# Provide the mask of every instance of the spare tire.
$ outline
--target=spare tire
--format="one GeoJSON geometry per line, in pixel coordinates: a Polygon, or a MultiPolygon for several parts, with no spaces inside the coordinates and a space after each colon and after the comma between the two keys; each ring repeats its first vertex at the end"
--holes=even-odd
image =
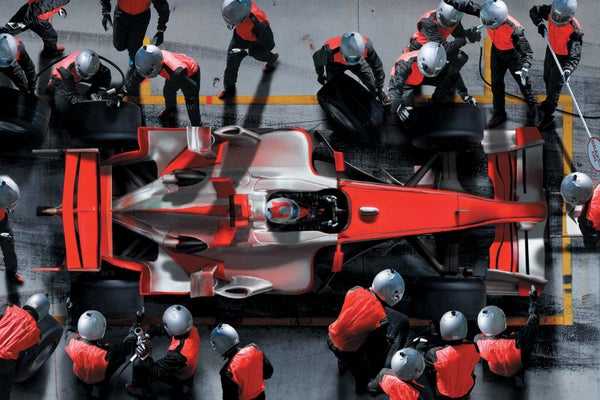
{"type": "Polygon", "coordinates": [[[45,134],[50,120],[51,108],[47,102],[33,94],[24,93],[15,89],[1,87],[0,90],[0,131],[9,135],[14,139],[41,139],[45,134]]]}
{"type": "Polygon", "coordinates": [[[426,277],[421,278],[411,285],[412,300],[409,313],[411,317],[419,318],[438,321],[445,312],[452,310],[456,310],[460,311],[470,320],[476,319],[479,312],[486,304],[486,287],[483,279],[475,278],[426,277]]]}
{"type": "Polygon", "coordinates": [[[105,101],[87,101],[74,104],[68,114],[67,121],[67,128],[72,139],[79,145],[89,145],[101,147],[107,146],[114,147],[118,147],[124,144],[133,144],[137,143],[137,137],[138,127],[141,126],[141,109],[137,104],[129,102],[122,102],[120,107],[108,107],[105,101]]]}
{"type": "Polygon", "coordinates": [[[344,74],[338,74],[331,79],[318,91],[317,96],[319,104],[329,118],[338,128],[347,133],[354,139],[362,143],[370,142],[374,137],[380,127],[385,121],[385,112],[383,106],[367,89],[354,79],[344,74]]]}
{"type": "Polygon", "coordinates": [[[17,360],[15,382],[21,382],[33,376],[44,364],[51,356],[56,348],[61,339],[63,332],[63,327],[50,315],[47,316],[37,323],[40,330],[40,342],[37,344],[21,352],[17,360]]]}
{"type": "Polygon", "coordinates": [[[424,150],[443,151],[452,151],[479,146],[483,138],[484,123],[482,113],[478,107],[463,103],[430,103],[414,107],[412,116],[411,131],[412,143],[414,147],[424,150]]]}

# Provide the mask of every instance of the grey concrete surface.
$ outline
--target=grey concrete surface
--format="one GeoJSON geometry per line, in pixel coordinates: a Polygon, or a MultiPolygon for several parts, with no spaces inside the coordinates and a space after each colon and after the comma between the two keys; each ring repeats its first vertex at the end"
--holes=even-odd
{"type": "MultiPolygon", "coordinates": [[[[532,368],[527,373],[527,387],[519,392],[508,382],[485,383],[478,377],[472,399],[597,399],[600,392],[600,379],[598,375],[600,340],[600,256],[584,249],[580,237],[565,238],[562,225],[562,207],[558,190],[563,173],[563,133],[559,122],[557,130],[544,133],[545,145],[546,186],[550,211],[546,248],[548,285],[541,301],[541,314],[549,319],[541,330],[532,368]],[[565,270],[564,257],[570,257],[571,274],[565,270]],[[573,324],[560,318],[572,312],[573,324]],[[572,295],[572,305],[565,298],[572,295]]],[[[248,58],[241,64],[238,95],[267,94],[273,96],[314,95],[319,88],[310,55],[328,38],[350,30],[358,30],[371,37],[387,71],[407,43],[419,15],[437,5],[438,1],[380,0],[257,0],[271,21],[280,58],[278,69],[267,77],[263,76],[260,63],[248,58]]],[[[59,204],[61,200],[62,160],[32,156],[31,148],[63,148],[68,139],[63,130],[54,126],[42,143],[31,143],[16,148],[0,143],[0,173],[12,176],[19,184],[24,195],[19,207],[11,216],[22,273],[27,280],[23,288],[0,284],[0,298],[21,302],[34,292],[42,290],[50,294],[53,314],[64,314],[63,301],[68,292],[70,277],[67,273],[35,272],[32,267],[60,265],[63,257],[60,220],[53,218],[39,220],[35,215],[35,206],[59,204]]],[[[267,396],[271,399],[354,399],[352,379],[348,376],[337,377],[335,358],[325,347],[326,327],[283,327],[239,326],[242,343],[257,342],[275,365],[275,375],[267,383],[267,396]]],[[[220,18],[220,0],[170,0],[171,14],[163,48],[191,55],[199,61],[202,71],[201,96],[216,95],[221,88],[226,49],[231,35],[220,18]]],[[[318,105],[252,105],[233,106],[212,105],[201,108],[204,121],[214,126],[236,123],[249,127],[275,127],[295,125],[306,129],[329,126],[318,105]]],[[[68,7],[68,19],[54,17],[53,22],[68,53],[86,47],[92,48],[125,70],[128,56],[113,49],[110,34],[102,30],[99,0],[73,0],[68,7]]],[[[600,61],[600,1],[579,1],[577,16],[585,31],[582,63],[570,81],[584,114],[599,117],[600,61]]],[[[84,394],[71,372],[71,365],[61,345],[39,373],[28,381],[15,385],[13,399],[82,399],[84,394]]],[[[400,158],[406,143],[396,133],[392,123],[383,129],[376,143],[371,146],[356,146],[335,135],[331,138],[336,147],[346,152],[347,158],[365,168],[375,169],[382,162],[394,176],[408,175],[413,161],[400,158]]],[[[208,340],[211,327],[203,323],[199,327],[202,341],[194,399],[220,399],[218,371],[222,362],[210,348],[208,340]]],[[[538,2],[509,0],[507,4],[511,14],[523,24],[534,51],[533,83],[536,94],[543,95],[542,68],[545,43],[529,20],[528,9],[538,2]]],[[[599,179],[588,163],[584,148],[587,137],[580,122],[574,119],[572,168],[599,179]]],[[[229,305],[222,299],[214,299],[207,303],[233,324],[265,304],[260,301],[229,305]]],[[[464,48],[471,58],[462,73],[472,94],[484,94],[484,85],[478,74],[479,45],[471,44],[464,48]]],[[[277,316],[285,306],[303,316],[317,313],[319,299],[304,303],[302,298],[271,304],[267,312],[277,316]]],[[[20,35],[39,68],[45,68],[40,58],[41,40],[30,31],[20,35]]],[[[5,0],[0,3],[0,24],[4,24],[25,1],[5,0]]],[[[508,127],[521,126],[525,120],[524,106],[510,105],[508,127]]],[[[363,273],[379,266],[377,256],[366,256],[353,267],[363,273]]],[[[178,299],[145,299],[154,316],[159,316],[168,302],[178,299]]],[[[148,125],[156,124],[161,105],[144,106],[148,125]]],[[[118,399],[128,398],[122,387],[130,375],[129,368],[116,380],[118,399]]],[[[522,303],[505,302],[510,315],[523,316],[522,303]]],[[[116,340],[124,334],[124,327],[109,329],[107,338],[116,340]]],[[[152,94],[161,94],[162,83],[159,77],[151,83],[152,94]]],[[[589,118],[587,122],[592,132],[598,134],[600,121],[589,118]]],[[[156,14],[154,10],[147,36],[152,37],[156,26],[156,14]]],[[[464,16],[464,27],[479,24],[476,18],[464,16]]],[[[401,254],[403,265],[415,262],[414,255],[401,254]]],[[[158,398],[170,398],[164,387],[156,386],[158,398]]],[[[491,105],[480,103],[481,111],[489,117],[491,105]]],[[[507,77],[507,91],[515,93],[516,85],[507,77]]],[[[166,343],[158,342],[155,348],[156,355],[166,348],[166,343]]],[[[186,124],[185,111],[181,106],[182,126],[186,124]]],[[[470,183],[479,186],[478,177],[470,183]]],[[[203,314],[205,310],[199,308],[194,313],[203,314]]]]}

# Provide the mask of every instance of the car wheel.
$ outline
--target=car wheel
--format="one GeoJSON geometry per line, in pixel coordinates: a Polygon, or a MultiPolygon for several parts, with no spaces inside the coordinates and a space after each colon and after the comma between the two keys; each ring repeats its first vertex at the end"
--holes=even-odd
{"type": "Polygon", "coordinates": [[[134,319],[136,311],[142,309],[143,299],[139,294],[139,281],[127,280],[112,280],[82,281],[75,281],[71,282],[71,299],[73,303],[73,308],[72,312],[74,317],[78,318],[84,311],[92,309],[100,312],[108,319],[134,319]]]}
{"type": "Polygon", "coordinates": [[[317,93],[317,98],[320,105],[330,120],[342,130],[350,134],[352,138],[362,143],[366,143],[371,141],[385,120],[385,112],[383,107],[369,91],[354,79],[344,74],[338,74],[324,85],[317,93]]]}
{"type": "Polygon", "coordinates": [[[42,138],[45,134],[50,120],[51,108],[49,104],[45,101],[32,94],[23,93],[19,90],[8,88],[0,88],[0,131],[6,134],[11,138],[16,139],[29,139],[33,138],[37,139],[42,138]]]}
{"type": "Polygon", "coordinates": [[[478,107],[462,103],[443,103],[439,104],[429,103],[415,107],[412,115],[413,119],[411,133],[413,146],[419,149],[438,151],[446,151],[459,150],[480,145],[483,135],[484,124],[482,114],[478,107]]]}
{"type": "Polygon", "coordinates": [[[44,364],[51,356],[56,348],[61,339],[63,332],[63,328],[50,314],[37,323],[41,333],[40,342],[34,346],[20,353],[16,366],[16,371],[15,382],[21,382],[33,376],[44,364]]]}
{"type": "Polygon", "coordinates": [[[74,104],[68,115],[67,126],[70,136],[77,145],[100,147],[104,149],[108,148],[121,148],[125,145],[137,143],[137,136],[138,128],[141,124],[141,110],[139,106],[130,102],[122,102],[120,107],[108,107],[104,101],[87,101],[74,104]]]}
{"type": "Polygon", "coordinates": [[[438,321],[444,313],[450,310],[457,310],[462,312],[469,320],[476,319],[479,312],[486,304],[486,290],[484,280],[476,278],[460,278],[429,277],[422,278],[411,285],[411,303],[409,315],[412,317],[438,321]]]}

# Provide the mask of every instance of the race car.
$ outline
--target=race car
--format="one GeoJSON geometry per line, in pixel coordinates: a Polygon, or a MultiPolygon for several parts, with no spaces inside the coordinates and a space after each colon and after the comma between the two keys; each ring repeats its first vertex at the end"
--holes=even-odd
{"type": "MultiPolygon", "coordinates": [[[[212,131],[209,127],[167,128],[139,127],[136,149],[109,155],[98,149],[70,149],[65,151],[65,172],[62,205],[42,208],[42,215],[62,216],[66,253],[65,268],[70,271],[98,271],[106,265],[139,272],[141,295],[184,294],[194,297],[219,295],[239,299],[261,293],[300,294],[309,291],[313,285],[315,255],[323,248],[333,249],[330,264],[333,272],[342,271],[349,248],[358,243],[374,243],[405,237],[425,255],[429,249],[418,239],[433,233],[456,231],[487,225],[495,225],[495,239],[489,250],[489,268],[483,279],[487,294],[527,295],[532,282],[541,290],[544,283],[544,233],[547,210],[541,180],[543,175],[542,138],[535,127],[480,132],[481,136],[450,130],[451,124],[444,122],[445,135],[433,129],[413,141],[426,148],[435,144],[477,140],[488,156],[488,168],[494,191],[493,199],[466,193],[453,177],[456,171],[445,171],[434,187],[421,185],[422,177],[434,162],[426,164],[404,184],[386,183],[345,162],[343,154],[332,150],[331,161],[313,158],[315,134],[299,128],[273,129],[254,131],[237,126],[227,126],[212,131]]],[[[461,281],[469,266],[441,263],[430,256],[441,277],[461,281]]],[[[455,155],[451,150],[444,157],[455,155]]]]}

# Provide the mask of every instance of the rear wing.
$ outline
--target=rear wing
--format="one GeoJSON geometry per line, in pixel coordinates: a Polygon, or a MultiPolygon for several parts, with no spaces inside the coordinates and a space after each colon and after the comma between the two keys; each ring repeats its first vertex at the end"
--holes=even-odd
{"type": "MultiPolygon", "coordinates": [[[[517,202],[545,202],[545,194],[543,186],[544,169],[543,164],[543,140],[537,127],[522,127],[515,130],[485,130],[482,143],[483,148],[488,157],[488,173],[494,187],[494,198],[498,200],[517,202]]],[[[486,276],[487,294],[526,296],[533,283],[540,292],[546,282],[545,275],[545,257],[544,240],[546,220],[535,223],[506,223],[496,225],[495,237],[489,251],[490,263],[486,276]]]]}
{"type": "Polygon", "coordinates": [[[101,224],[101,203],[100,198],[102,181],[98,163],[98,149],[78,149],[65,151],[65,171],[62,204],[58,211],[62,216],[66,255],[66,269],[76,271],[96,271],[100,269],[101,261],[101,247],[107,247],[107,232],[101,232],[101,225],[103,230],[110,229],[111,225],[101,224]]]}

